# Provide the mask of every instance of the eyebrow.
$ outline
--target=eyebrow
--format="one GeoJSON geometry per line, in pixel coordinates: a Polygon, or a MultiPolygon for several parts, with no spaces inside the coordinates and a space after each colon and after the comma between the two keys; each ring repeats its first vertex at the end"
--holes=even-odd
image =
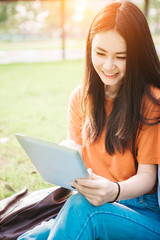
{"type": "MultiPolygon", "coordinates": [[[[107,52],[107,51],[99,47],[97,47],[95,48],[101,51],[106,52],[107,52]]],[[[125,52],[121,51],[123,52],[117,52],[114,54],[127,54],[127,52],[123,51],[125,52]]]]}

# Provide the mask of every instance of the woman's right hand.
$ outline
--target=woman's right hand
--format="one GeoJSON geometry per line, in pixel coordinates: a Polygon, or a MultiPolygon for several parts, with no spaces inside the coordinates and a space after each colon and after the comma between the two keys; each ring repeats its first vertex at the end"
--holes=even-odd
{"type": "Polygon", "coordinates": [[[78,179],[74,182],[70,183],[93,205],[95,206],[99,206],[111,201],[112,201],[116,198],[118,191],[118,187],[115,183],[110,181],[107,179],[97,175],[93,173],[91,169],[88,169],[88,171],[90,175],[91,178],[85,179],[87,178],[78,179]]]}

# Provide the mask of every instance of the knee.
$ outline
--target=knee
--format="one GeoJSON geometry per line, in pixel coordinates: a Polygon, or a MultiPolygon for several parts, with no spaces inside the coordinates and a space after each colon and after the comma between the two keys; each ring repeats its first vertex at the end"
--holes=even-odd
{"type": "Polygon", "coordinates": [[[75,207],[78,206],[79,207],[83,205],[84,207],[84,205],[88,205],[89,203],[85,197],[81,194],[79,193],[77,193],[73,195],[68,199],[69,204],[70,204],[75,207]]]}
{"type": "Polygon", "coordinates": [[[67,204],[66,204],[70,210],[70,211],[74,211],[75,213],[79,213],[80,215],[80,212],[84,213],[84,208],[85,210],[85,211],[90,207],[92,206],[82,194],[78,193],[73,195],[67,200],[67,204]]]}

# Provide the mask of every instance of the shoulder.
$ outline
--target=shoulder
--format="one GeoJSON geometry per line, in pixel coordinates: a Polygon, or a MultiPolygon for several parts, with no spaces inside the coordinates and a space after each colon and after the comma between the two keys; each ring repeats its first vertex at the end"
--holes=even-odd
{"type": "Polygon", "coordinates": [[[150,91],[151,97],[152,95],[155,100],[155,101],[148,95],[145,93],[143,97],[142,104],[142,114],[145,119],[150,119],[151,123],[153,119],[154,119],[154,120],[159,118],[160,114],[160,89],[152,86],[150,86],[150,91]]]}
{"type": "Polygon", "coordinates": [[[80,85],[76,87],[72,92],[70,96],[70,104],[73,103],[80,103],[82,94],[82,85],[80,85]]]}

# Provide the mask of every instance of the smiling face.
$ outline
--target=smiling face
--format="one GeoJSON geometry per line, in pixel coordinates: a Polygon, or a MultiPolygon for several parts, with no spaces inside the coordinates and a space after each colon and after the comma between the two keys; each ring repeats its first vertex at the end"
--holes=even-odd
{"type": "Polygon", "coordinates": [[[121,83],[121,81],[125,74],[126,70],[126,66],[127,48],[125,40],[122,38],[120,34],[113,30],[109,30],[111,31],[103,32],[99,33],[95,35],[92,41],[92,63],[97,73],[102,81],[105,85],[106,91],[108,96],[112,98],[116,96],[115,95],[121,83]]]}

